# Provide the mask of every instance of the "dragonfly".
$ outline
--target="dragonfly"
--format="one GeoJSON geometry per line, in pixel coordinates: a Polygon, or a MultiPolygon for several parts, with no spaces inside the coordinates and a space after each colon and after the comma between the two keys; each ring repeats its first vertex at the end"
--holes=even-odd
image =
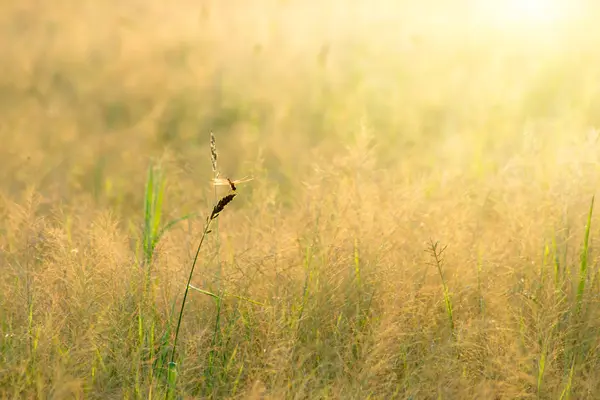
{"type": "Polygon", "coordinates": [[[236,191],[237,187],[235,186],[238,184],[245,183],[253,180],[255,178],[249,177],[244,177],[244,178],[237,180],[232,180],[229,178],[216,178],[212,179],[212,184],[215,186],[228,186],[232,189],[230,190],[236,191]]]}

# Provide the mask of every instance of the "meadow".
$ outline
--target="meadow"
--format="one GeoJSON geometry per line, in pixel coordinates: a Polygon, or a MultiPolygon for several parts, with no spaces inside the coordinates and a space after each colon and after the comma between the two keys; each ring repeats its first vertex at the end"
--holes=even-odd
{"type": "Polygon", "coordinates": [[[562,20],[495,19],[468,6],[473,0],[377,1],[222,0],[126,1],[57,0],[51,3],[26,0],[0,3],[0,399],[600,399],[600,365],[600,221],[593,204],[600,180],[600,33],[594,8],[562,20]],[[211,185],[213,178],[252,179],[232,187],[211,185]]]}

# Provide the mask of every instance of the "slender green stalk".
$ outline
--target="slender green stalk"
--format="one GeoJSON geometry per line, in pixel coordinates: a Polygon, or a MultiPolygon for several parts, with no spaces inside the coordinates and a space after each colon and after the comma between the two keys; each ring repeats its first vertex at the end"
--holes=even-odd
{"type": "Polygon", "coordinates": [[[444,298],[446,309],[447,314],[452,335],[454,336],[455,330],[453,315],[453,307],[450,292],[444,277],[442,269],[443,262],[443,258],[442,256],[447,247],[439,248],[439,242],[430,241],[430,247],[428,250],[434,260],[434,264],[436,267],[441,279],[443,287],[444,298]]]}
{"type": "Polygon", "coordinates": [[[178,318],[174,340],[169,364],[168,365],[168,378],[169,386],[167,391],[166,398],[171,398],[171,395],[175,387],[177,375],[177,370],[175,360],[176,352],[176,348],[179,336],[180,328],[184,310],[191,282],[199,254],[201,248],[205,238],[209,231],[211,220],[209,217],[204,229],[198,246],[195,255],[190,271],[187,282],[178,318]]]}
{"type": "Polygon", "coordinates": [[[544,374],[547,360],[548,344],[547,339],[543,344],[541,353],[540,358],[538,362],[537,387],[537,395],[540,399],[542,390],[543,378],[544,374]]]}
{"type": "Polygon", "coordinates": [[[145,266],[149,267],[154,256],[155,249],[159,241],[165,233],[171,229],[178,223],[196,216],[194,213],[185,215],[170,221],[161,228],[163,212],[163,201],[166,183],[163,170],[160,165],[151,165],[148,168],[144,199],[144,226],[142,235],[143,239],[143,261],[145,266]]]}
{"type": "Polygon", "coordinates": [[[150,265],[156,244],[156,236],[158,232],[162,215],[162,206],[165,184],[161,167],[150,165],[148,169],[147,176],[144,200],[144,219],[143,242],[144,265],[150,265]]]}
{"type": "Polygon", "coordinates": [[[575,364],[575,359],[573,358],[571,365],[567,382],[564,389],[563,390],[559,399],[560,400],[566,400],[570,399],[570,395],[571,393],[573,376],[575,364]]]}
{"type": "Polygon", "coordinates": [[[191,285],[190,285],[202,245],[208,233],[210,233],[210,225],[218,216],[223,209],[234,199],[236,195],[234,192],[223,197],[219,201],[214,207],[211,214],[207,219],[200,241],[197,247],[186,285],[177,323],[170,361],[168,367],[168,374],[169,388],[167,392],[167,397],[168,399],[174,388],[177,374],[176,363],[175,364],[176,349],[184,310],[187,298],[191,285]]]}
{"type": "Polygon", "coordinates": [[[560,262],[559,256],[559,252],[556,237],[556,232],[552,238],[552,247],[554,263],[554,276],[555,292],[558,293],[562,286],[560,262]]]}
{"type": "Polygon", "coordinates": [[[591,202],[585,229],[584,241],[581,253],[580,262],[580,270],[579,283],[577,292],[576,313],[577,315],[581,311],[583,298],[588,272],[588,265],[589,243],[591,225],[591,221],[593,212],[594,200],[595,196],[593,196],[591,202]]]}
{"type": "Polygon", "coordinates": [[[198,246],[196,250],[195,255],[190,271],[184,293],[183,299],[178,317],[178,319],[170,362],[173,363],[175,359],[176,349],[182,318],[191,281],[202,245],[206,236],[210,230],[209,230],[212,219],[209,218],[206,224],[204,229],[198,246]]]}

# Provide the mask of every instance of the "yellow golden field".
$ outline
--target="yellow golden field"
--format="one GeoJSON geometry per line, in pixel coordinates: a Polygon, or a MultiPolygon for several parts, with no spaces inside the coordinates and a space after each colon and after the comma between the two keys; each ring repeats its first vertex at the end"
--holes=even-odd
{"type": "Polygon", "coordinates": [[[597,248],[600,224],[592,203],[600,182],[600,10],[591,3],[561,1],[409,0],[295,0],[53,1],[19,0],[0,4],[0,399],[600,399],[600,253],[597,248]]]}

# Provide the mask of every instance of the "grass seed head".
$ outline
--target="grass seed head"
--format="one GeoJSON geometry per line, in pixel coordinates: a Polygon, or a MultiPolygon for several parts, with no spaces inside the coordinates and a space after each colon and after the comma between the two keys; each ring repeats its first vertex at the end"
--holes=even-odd
{"type": "Polygon", "coordinates": [[[213,209],[210,219],[215,219],[222,210],[233,200],[236,195],[235,193],[232,193],[227,195],[220,199],[213,209]]]}
{"type": "Polygon", "coordinates": [[[217,157],[218,159],[217,153],[215,137],[213,132],[211,132],[210,137],[210,146],[211,154],[212,170],[217,178],[219,174],[218,172],[217,157]]]}

